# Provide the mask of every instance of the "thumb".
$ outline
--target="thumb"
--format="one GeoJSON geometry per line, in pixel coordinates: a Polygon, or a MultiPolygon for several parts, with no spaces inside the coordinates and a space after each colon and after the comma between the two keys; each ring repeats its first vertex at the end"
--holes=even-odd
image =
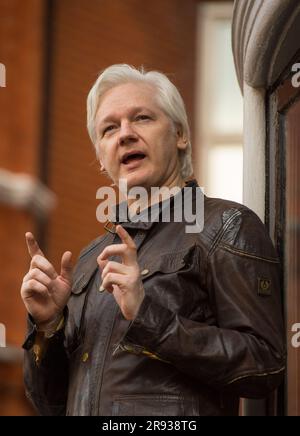
{"type": "Polygon", "coordinates": [[[72,261],[72,254],[69,250],[62,255],[61,264],[61,274],[60,272],[61,277],[71,283],[72,279],[72,272],[73,268],[72,261]]]}

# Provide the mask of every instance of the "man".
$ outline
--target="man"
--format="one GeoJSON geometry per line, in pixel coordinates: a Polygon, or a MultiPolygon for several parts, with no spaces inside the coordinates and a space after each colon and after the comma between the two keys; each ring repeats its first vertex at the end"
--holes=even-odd
{"type": "Polygon", "coordinates": [[[284,371],[284,350],[278,275],[278,261],[271,242],[260,219],[243,205],[223,200],[204,197],[204,228],[196,233],[186,231],[187,221],[174,219],[179,207],[178,198],[183,199],[182,208],[189,202],[195,208],[198,188],[195,180],[184,182],[192,174],[190,134],[184,104],[176,88],[163,74],[137,70],[127,65],[115,65],[104,70],[88,95],[88,129],[101,165],[115,184],[125,180],[129,189],[142,186],[149,195],[152,187],[172,189],[177,186],[179,191],[172,199],[170,195],[159,202],[150,196],[140,207],[136,217],[156,206],[156,220],[120,220],[120,214],[105,236],[98,238],[82,251],[72,277],[70,252],[63,253],[59,275],[43,254],[31,233],[26,235],[29,252],[32,258],[30,269],[23,282],[21,294],[29,314],[29,332],[25,345],[25,380],[27,393],[41,414],[96,415],[191,415],[237,415],[239,397],[263,397],[279,385],[284,371]],[[160,219],[166,204],[174,217],[168,223],[160,219]],[[189,193],[185,199],[183,194],[187,188],[189,193]]]}

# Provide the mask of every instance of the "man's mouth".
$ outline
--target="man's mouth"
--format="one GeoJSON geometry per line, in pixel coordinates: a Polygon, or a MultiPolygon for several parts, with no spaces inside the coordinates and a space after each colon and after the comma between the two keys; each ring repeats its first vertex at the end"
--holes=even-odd
{"type": "Polygon", "coordinates": [[[141,160],[145,158],[146,157],[144,153],[140,152],[133,152],[131,153],[126,153],[123,157],[121,161],[122,164],[127,165],[133,162],[136,162],[141,160]]]}

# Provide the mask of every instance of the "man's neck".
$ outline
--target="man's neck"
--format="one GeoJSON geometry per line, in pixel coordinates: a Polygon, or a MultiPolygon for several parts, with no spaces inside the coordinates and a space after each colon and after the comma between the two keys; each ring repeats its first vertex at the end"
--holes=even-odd
{"type": "Polygon", "coordinates": [[[128,197],[127,202],[129,208],[134,203],[136,207],[138,200],[138,206],[139,212],[160,202],[166,200],[175,195],[185,186],[185,182],[179,174],[178,176],[171,180],[166,182],[162,186],[155,188],[151,188],[147,190],[147,196],[138,199],[135,197],[132,198],[128,197]]]}

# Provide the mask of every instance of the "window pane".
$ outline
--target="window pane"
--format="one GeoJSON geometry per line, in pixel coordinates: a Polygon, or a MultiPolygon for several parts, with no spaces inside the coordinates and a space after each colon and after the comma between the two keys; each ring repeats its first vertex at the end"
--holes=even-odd
{"type": "Polygon", "coordinates": [[[209,196],[227,199],[239,202],[242,202],[242,188],[243,166],[243,150],[241,145],[233,145],[223,144],[221,145],[210,147],[208,155],[208,187],[204,186],[205,193],[209,196]]]}
{"type": "Polygon", "coordinates": [[[214,40],[215,44],[212,53],[214,57],[213,79],[211,83],[212,87],[212,129],[218,134],[241,134],[243,123],[243,102],[241,92],[238,85],[234,68],[234,63],[231,48],[231,20],[219,19],[214,22],[214,40]]]}

